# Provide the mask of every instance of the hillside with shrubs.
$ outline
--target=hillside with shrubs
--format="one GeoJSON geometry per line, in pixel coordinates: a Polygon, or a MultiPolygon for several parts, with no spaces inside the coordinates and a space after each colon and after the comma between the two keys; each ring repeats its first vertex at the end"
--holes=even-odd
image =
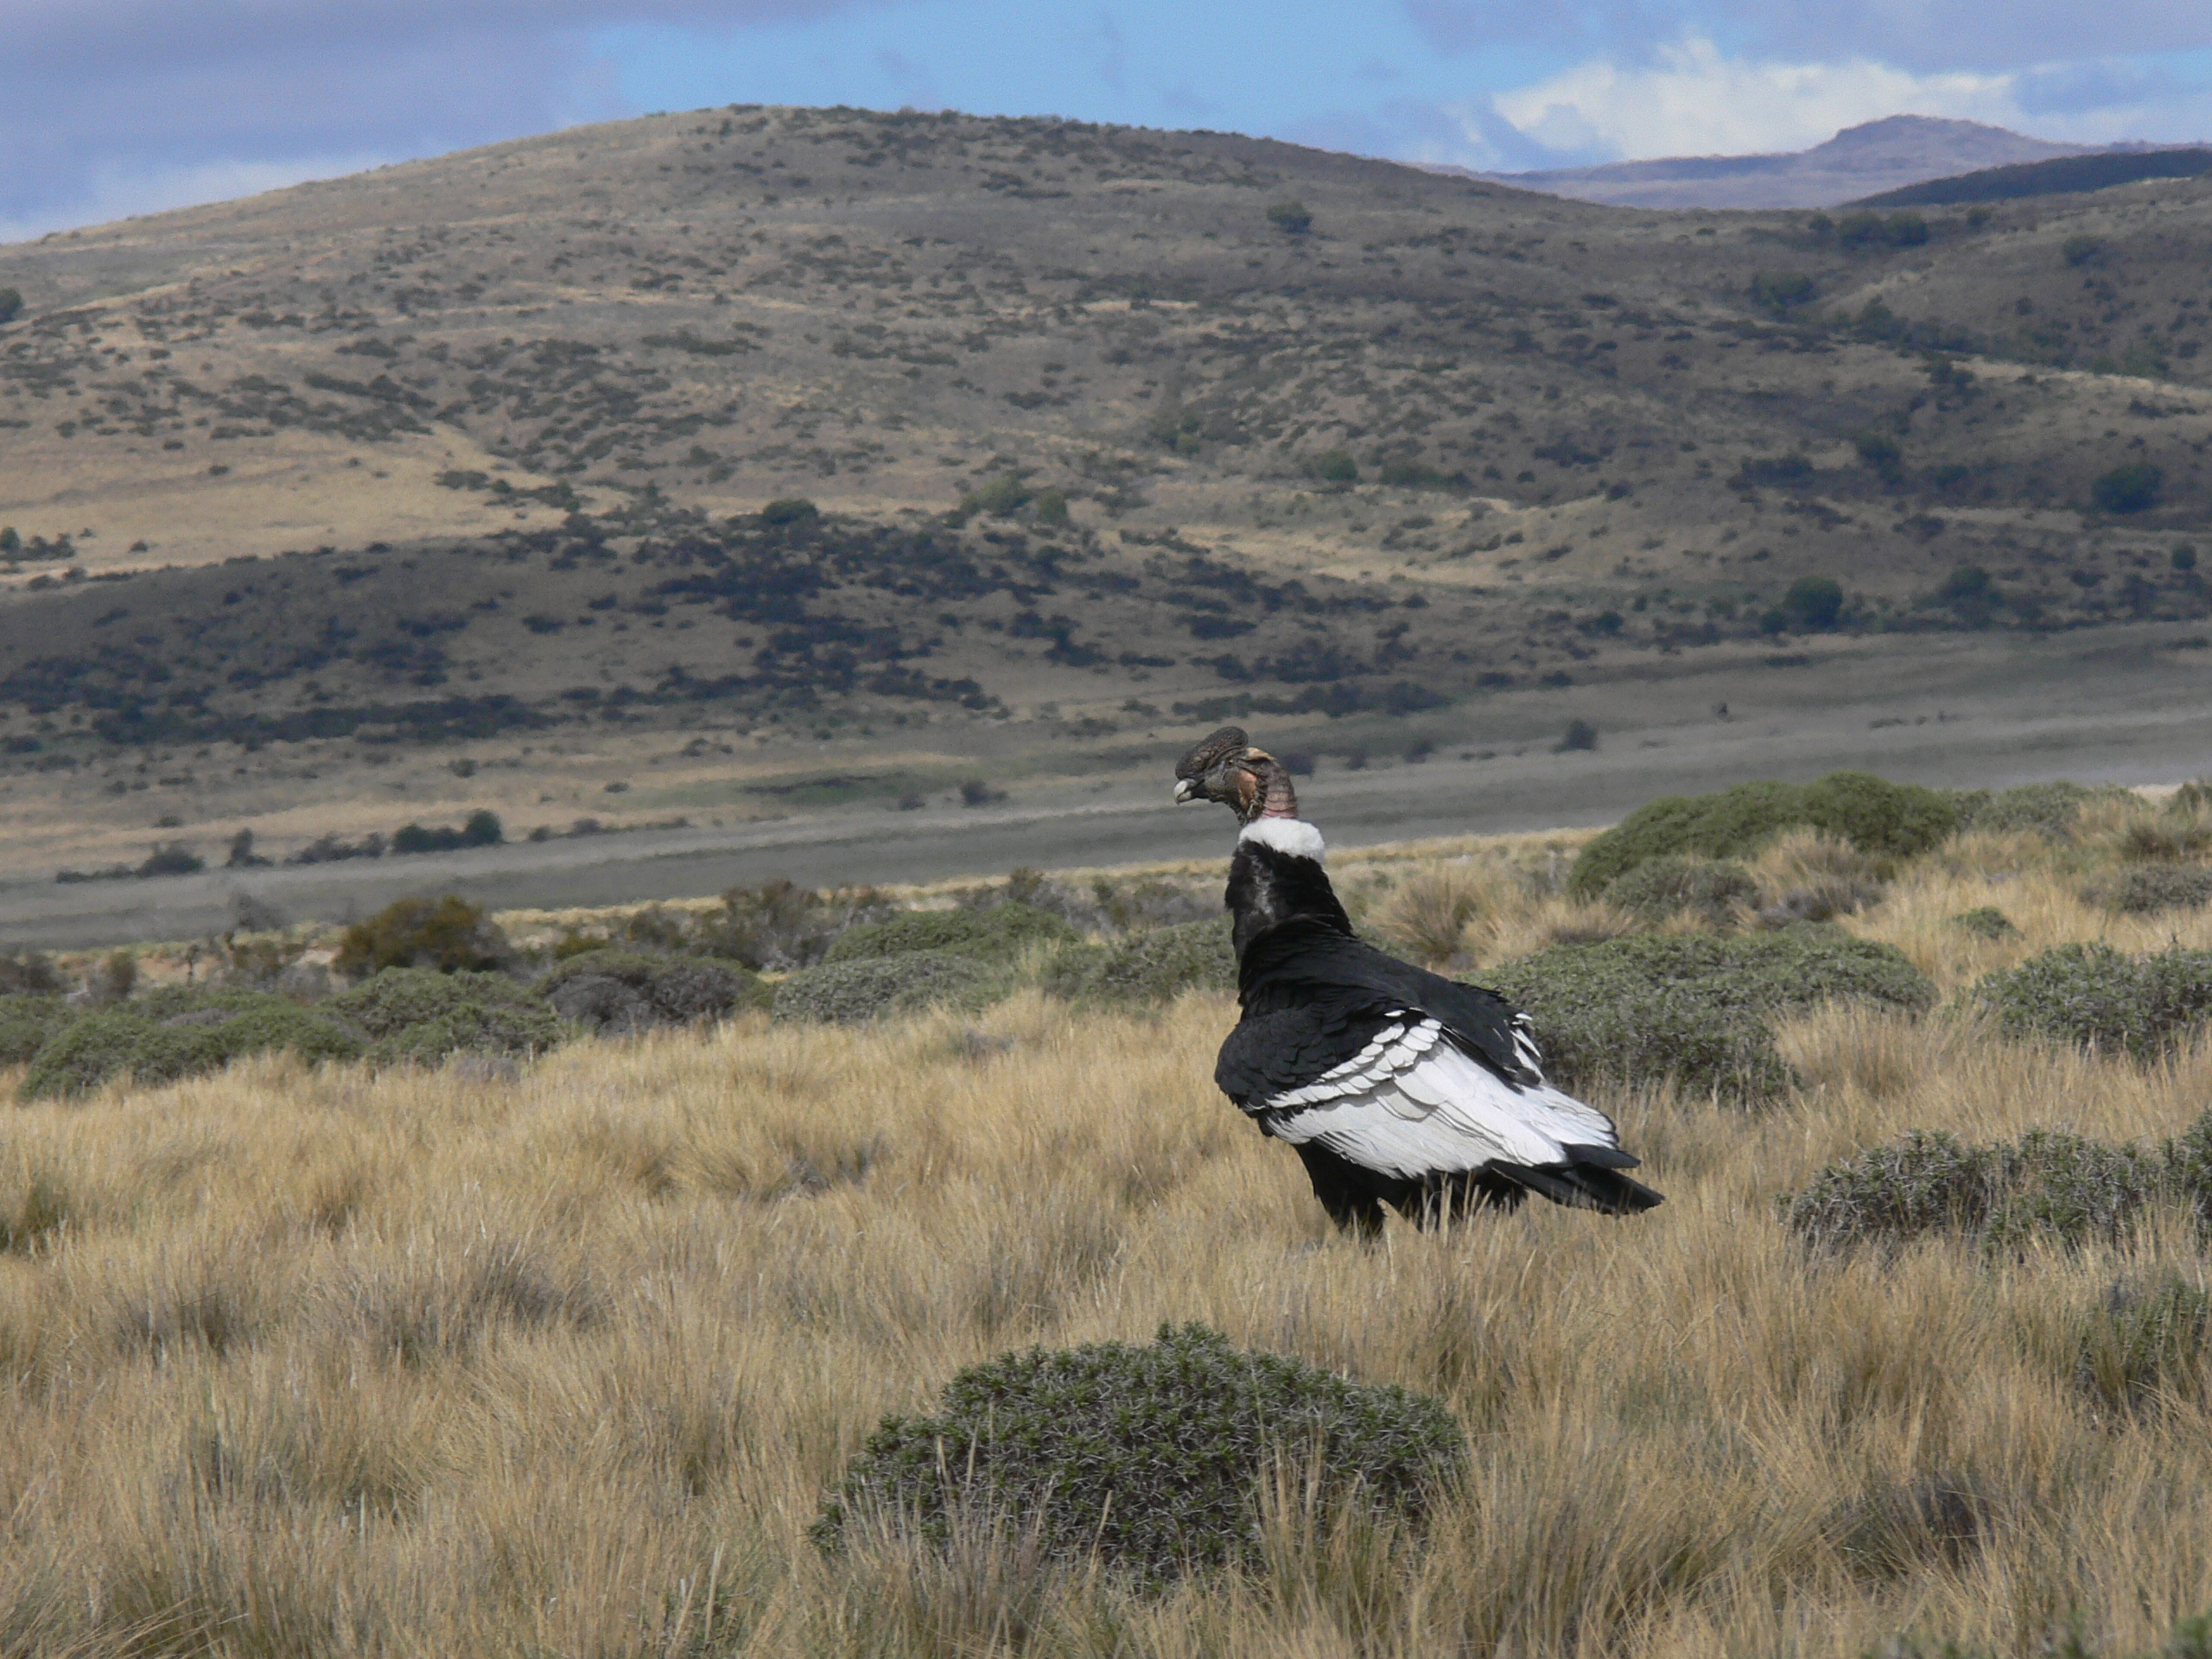
{"type": "Polygon", "coordinates": [[[1331,858],[1359,931],[1406,957],[1504,990],[1534,1014],[1552,1074],[1614,1116],[1669,1204],[1627,1222],[1548,1207],[1364,1245],[1332,1231],[1295,1161],[1214,1092],[1212,1051],[1236,1015],[1218,861],[888,890],[761,885],[683,905],[494,915],[431,894],[359,920],[76,957],[0,957],[0,1046],[17,1099],[0,1153],[0,1456],[18,1532],[0,1565],[0,1628],[13,1651],[322,1655],[334,1650],[861,1655],[1510,1651],[1583,1656],[2187,1656],[2209,1640],[2212,1382],[2212,788],[1938,791],[1846,773],[1655,801],[1610,830],[1370,849],[1331,858]]]}

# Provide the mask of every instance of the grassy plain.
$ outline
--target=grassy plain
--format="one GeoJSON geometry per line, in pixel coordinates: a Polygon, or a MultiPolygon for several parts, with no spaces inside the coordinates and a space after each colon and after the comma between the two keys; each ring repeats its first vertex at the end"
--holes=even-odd
{"type": "MultiPolygon", "coordinates": [[[[2014,1045],[1942,1011],[1917,1021],[1822,1010],[1783,1033],[1802,1088],[1758,1115],[1642,1085],[1601,1095],[1669,1204],[1627,1224],[1542,1206],[1431,1237],[1395,1226],[1377,1249],[1332,1236],[1291,1157],[1253,1135],[1211,1086],[1211,1053],[1234,1009],[1197,996],[1150,1017],[1080,1013],[1026,995],[985,1014],[844,1032],[765,1025],[573,1046],[524,1067],[367,1072],[263,1059],[194,1083],[18,1109],[0,1141],[0,1651],[18,1654],[468,1654],[1855,1655],[1911,1630],[2022,1653],[2069,1626],[2131,1652],[2212,1602],[2211,1402],[2190,1390],[2114,1414],[2077,1385],[2076,1332],[2115,1285],[2204,1274],[2200,1243],[2178,1222],[2111,1246],[1992,1258],[1941,1240],[1885,1258],[1814,1258],[1779,1224],[1776,1203],[1824,1163],[1917,1127],[1986,1141],[2041,1125],[2126,1141],[2177,1132],[2212,1094],[2212,1046],[2154,1065],[2014,1045]],[[1147,1599],[980,1541],[942,1560],[883,1540],[828,1561],[802,1535],[825,1490],[881,1414],[924,1408],[958,1366],[1011,1347],[1124,1338],[1196,1318],[1244,1343],[1439,1394],[1467,1426],[1474,1471],[1422,1554],[1304,1524],[1293,1495],[1270,1521],[1272,1571],[1147,1599]]],[[[2141,813],[2119,804],[2070,846],[1970,835],[1897,872],[1880,902],[1843,925],[1899,945],[1946,992],[2064,940],[2212,945],[2206,912],[2119,918],[2080,896],[2141,813]],[[2018,931],[1986,940],[1948,918],[1995,905],[2018,931]]],[[[1550,894],[1554,842],[1538,837],[1344,861],[1339,883],[1371,925],[1478,967],[1624,920],[1550,894]]],[[[1770,889],[1847,871],[1852,855],[1798,835],[1753,861],[1770,889]]]]}

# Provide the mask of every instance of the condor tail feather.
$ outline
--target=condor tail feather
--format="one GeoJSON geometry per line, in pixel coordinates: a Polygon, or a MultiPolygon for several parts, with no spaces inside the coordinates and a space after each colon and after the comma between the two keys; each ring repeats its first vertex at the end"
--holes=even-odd
{"type": "Polygon", "coordinates": [[[1621,1173],[1622,1166],[1636,1167],[1639,1160],[1611,1148],[1569,1147],[1570,1162],[1541,1166],[1492,1162],[1488,1170],[1562,1205],[1588,1209],[1611,1215],[1628,1215],[1655,1208],[1664,1201],[1662,1194],[1621,1173]]]}

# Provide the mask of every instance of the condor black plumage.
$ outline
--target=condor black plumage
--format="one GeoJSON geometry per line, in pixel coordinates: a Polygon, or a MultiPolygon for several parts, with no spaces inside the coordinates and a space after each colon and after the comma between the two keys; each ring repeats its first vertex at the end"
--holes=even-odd
{"type": "Polygon", "coordinates": [[[1547,1084],[1529,1020],[1494,993],[1405,964],[1358,939],[1325,873],[1320,835],[1299,817],[1289,773],[1236,728],[1224,728],[1192,749],[1177,767],[1176,800],[1212,799],[1232,807],[1243,824],[1228,882],[1243,1018],[1223,1045],[1215,1072],[1221,1089],[1267,1133],[1296,1147],[1319,1199],[1338,1224],[1372,1236],[1388,1204],[1422,1225],[1481,1206],[1513,1207],[1532,1191],[1559,1203],[1621,1215],[1653,1207],[1662,1197],[1622,1173],[1639,1161],[1621,1149],[1609,1118],[1547,1084]]]}

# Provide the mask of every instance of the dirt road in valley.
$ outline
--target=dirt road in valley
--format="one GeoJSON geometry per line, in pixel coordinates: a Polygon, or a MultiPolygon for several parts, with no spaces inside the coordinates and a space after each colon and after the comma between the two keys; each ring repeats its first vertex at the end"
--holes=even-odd
{"type": "MultiPolygon", "coordinates": [[[[2133,784],[2171,782],[2212,771],[2212,653],[2181,628],[2107,630],[2038,639],[1949,636],[1837,645],[1824,657],[1493,698],[1420,722],[1433,733],[1460,733],[1418,766],[1392,760],[1356,771],[1331,758],[1300,785],[1304,811],[1340,847],[1428,836],[1602,824],[1657,794],[1701,791],[1759,776],[1805,779],[1846,766],[1932,785],[1995,786],[2055,777],[2133,784]],[[1553,744],[1569,719],[1600,728],[1596,752],[1555,753],[1553,744]]],[[[62,886],[46,880],[0,886],[0,942],[59,948],[201,937],[228,926],[241,892],[293,919],[359,916],[405,893],[454,891],[494,907],[590,906],[701,895],[779,875],[816,886],[998,875],[1014,867],[1096,867],[1204,855],[1227,849],[1230,824],[1219,811],[1172,808],[1164,763],[988,808],[845,809],[728,827],[636,832],[404,858],[62,886]]],[[[1200,732],[1160,734],[1163,753],[1200,732]]],[[[1253,719],[1255,739],[1268,741],[1266,720],[1253,719]]]]}

